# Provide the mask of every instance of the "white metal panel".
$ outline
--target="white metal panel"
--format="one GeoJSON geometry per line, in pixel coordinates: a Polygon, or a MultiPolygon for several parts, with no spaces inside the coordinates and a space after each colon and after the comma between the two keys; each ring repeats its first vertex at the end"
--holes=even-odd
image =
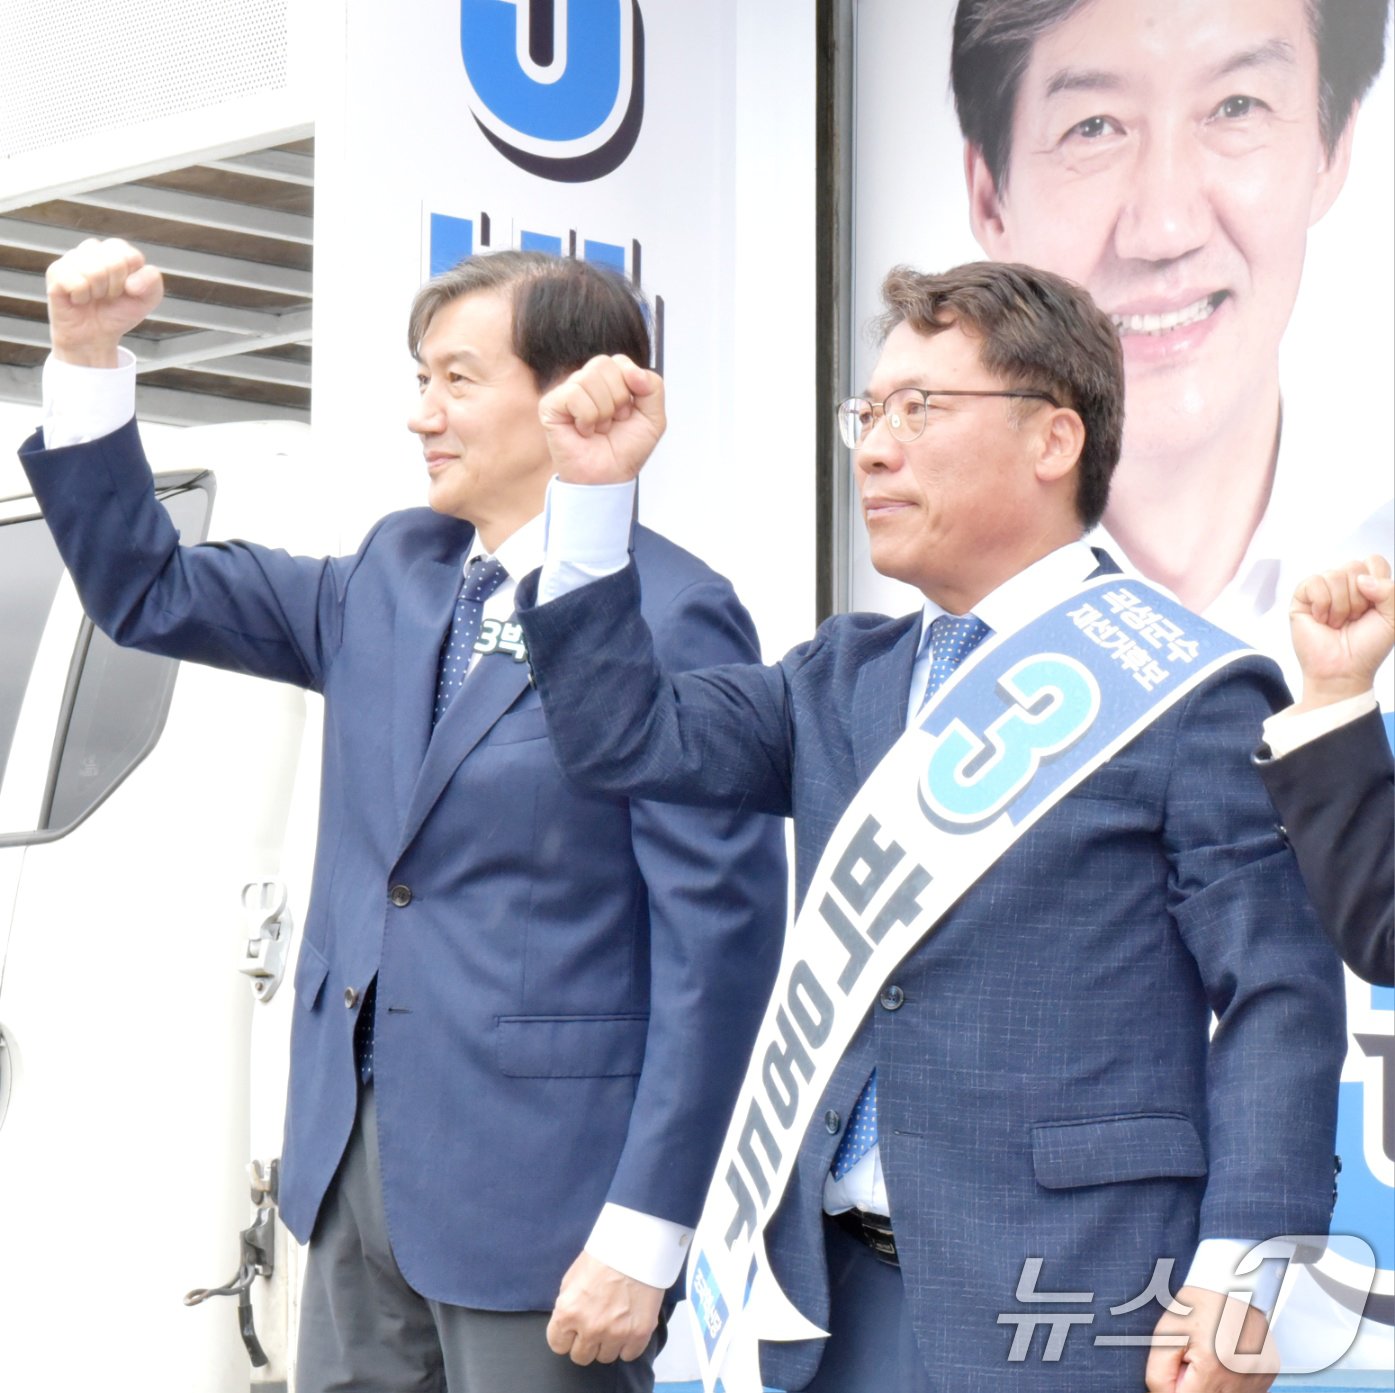
{"type": "MultiPolygon", "coordinates": [[[[292,994],[288,985],[267,1005],[258,1004],[238,967],[243,955],[242,885],[253,878],[278,877],[288,885],[296,924],[303,922],[314,838],[319,718],[316,699],[306,748],[307,697],[289,687],[184,664],[178,675],[166,727],[153,752],[89,819],[59,841],[0,851],[0,1014],[14,1092],[0,1131],[0,1388],[97,1387],[115,1393],[169,1387],[196,1393],[242,1393],[251,1378],[229,1299],[185,1309],[183,1292],[224,1282],[237,1264],[237,1232],[251,1220],[245,1163],[278,1154],[292,994]]],[[[321,550],[322,524],[304,426],[256,425],[152,434],[159,467],[212,467],[218,480],[211,535],[254,535],[304,551],[321,550]]],[[[298,1285],[298,1253],[291,1243],[274,1290],[257,1292],[260,1327],[284,1377],[286,1306],[298,1285]]],[[[71,648],[80,615],[55,605],[53,646],[71,648]]]]}
{"type": "Polygon", "coordinates": [[[54,5],[45,0],[9,0],[0,10],[0,210],[139,177],[195,157],[218,160],[304,136],[313,118],[314,31],[334,9],[311,0],[205,0],[194,10],[180,0],[127,0],[116,10],[86,4],[54,5]]]}

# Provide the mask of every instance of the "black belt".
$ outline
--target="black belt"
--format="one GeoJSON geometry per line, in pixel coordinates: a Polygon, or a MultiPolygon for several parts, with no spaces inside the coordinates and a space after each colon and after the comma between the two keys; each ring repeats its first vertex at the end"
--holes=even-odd
{"type": "Polygon", "coordinates": [[[837,1226],[873,1251],[877,1258],[887,1264],[899,1267],[899,1257],[890,1217],[853,1208],[830,1217],[837,1226]]]}

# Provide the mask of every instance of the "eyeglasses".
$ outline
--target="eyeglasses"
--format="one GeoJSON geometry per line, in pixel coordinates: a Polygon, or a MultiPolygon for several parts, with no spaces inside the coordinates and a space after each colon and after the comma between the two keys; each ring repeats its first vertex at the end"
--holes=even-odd
{"type": "Polygon", "coordinates": [[[1061,405],[1048,393],[1029,390],[958,390],[905,387],[891,392],[882,403],[876,403],[860,398],[849,398],[838,404],[836,411],[841,438],[849,448],[855,448],[873,428],[879,416],[884,416],[889,433],[897,441],[905,443],[915,440],[922,434],[929,414],[929,399],[933,397],[996,397],[1041,400],[1057,408],[1061,405]]]}

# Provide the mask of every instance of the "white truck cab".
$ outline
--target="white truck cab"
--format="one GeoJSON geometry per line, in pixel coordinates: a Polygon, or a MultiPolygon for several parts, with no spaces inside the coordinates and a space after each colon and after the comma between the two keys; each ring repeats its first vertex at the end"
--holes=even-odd
{"type": "MultiPolygon", "coordinates": [[[[90,624],[16,465],[0,472],[0,1091],[0,1388],[160,1388],[219,1393],[253,1386],[286,1387],[299,1253],[274,1216],[275,1159],[279,1156],[296,932],[308,891],[318,773],[318,700],[290,687],[119,649],[90,624]],[[240,1270],[249,1295],[212,1295],[190,1310],[185,1293],[233,1285],[240,1270]]],[[[309,429],[291,422],[200,427],[164,435],[153,453],[161,499],[187,540],[248,535],[301,551],[322,550],[305,480],[309,429]]]]}

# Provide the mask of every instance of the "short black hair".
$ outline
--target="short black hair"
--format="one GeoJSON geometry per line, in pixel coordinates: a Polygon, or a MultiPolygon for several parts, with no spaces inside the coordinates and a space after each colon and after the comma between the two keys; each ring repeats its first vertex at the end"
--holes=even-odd
{"type": "Polygon", "coordinates": [[[641,366],[649,366],[651,349],[647,307],[640,293],[620,274],[592,263],[533,251],[505,250],[471,256],[427,282],[415,296],[409,316],[408,349],[416,358],[433,317],[445,306],[465,296],[486,291],[511,297],[513,308],[512,349],[529,368],[539,391],[546,390],[596,355],[625,354],[641,366]]]}
{"type": "MultiPolygon", "coordinates": [[[[951,60],[951,85],[962,135],[981,152],[997,189],[1003,190],[1011,155],[1011,136],[1017,93],[1037,39],[1070,16],[1090,0],[959,0],[954,17],[951,60]]],[[[1383,66],[1391,0],[1305,0],[1310,29],[1317,49],[1319,68],[1319,119],[1322,136],[1329,155],[1383,66]]]]}
{"type": "Polygon", "coordinates": [[[1077,468],[1076,512],[1084,530],[1092,528],[1104,513],[1113,473],[1120,457],[1124,411],[1124,367],[1117,329],[1081,286],[1054,273],[1015,263],[976,261],[937,275],[898,265],[888,273],[881,288],[885,311],[874,324],[882,339],[902,322],[926,336],[957,326],[979,341],[980,362],[1006,385],[1042,391],[1080,415],[1086,436],[1077,468]]]}

